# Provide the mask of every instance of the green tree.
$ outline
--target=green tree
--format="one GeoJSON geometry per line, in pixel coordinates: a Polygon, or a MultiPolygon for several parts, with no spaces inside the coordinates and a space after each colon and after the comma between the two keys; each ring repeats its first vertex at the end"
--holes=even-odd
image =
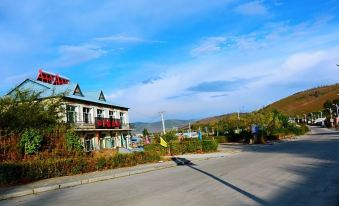
{"type": "Polygon", "coordinates": [[[169,142],[177,139],[176,132],[174,131],[169,131],[171,132],[167,132],[165,135],[164,134],[162,138],[167,142],[169,142]]]}
{"type": "Polygon", "coordinates": [[[73,129],[71,129],[67,131],[65,135],[66,144],[66,148],[70,151],[75,151],[79,152],[83,151],[83,145],[81,143],[80,138],[73,129]]]}
{"type": "Polygon", "coordinates": [[[12,131],[16,133],[21,133],[27,129],[32,128],[41,130],[53,127],[59,123],[59,119],[61,118],[60,114],[62,114],[62,102],[61,95],[52,95],[54,98],[44,99],[41,98],[41,92],[35,92],[27,90],[21,91],[22,90],[17,90],[9,96],[0,97],[0,129],[4,129],[12,131]]]}
{"type": "Polygon", "coordinates": [[[143,133],[142,131],[143,137],[145,137],[149,135],[148,129],[147,131],[147,128],[144,128],[143,133]]]}
{"type": "Polygon", "coordinates": [[[25,130],[21,137],[20,143],[19,144],[20,148],[24,151],[25,154],[36,154],[39,150],[41,146],[43,138],[42,137],[37,130],[33,129],[28,129],[26,130],[25,130]]]}

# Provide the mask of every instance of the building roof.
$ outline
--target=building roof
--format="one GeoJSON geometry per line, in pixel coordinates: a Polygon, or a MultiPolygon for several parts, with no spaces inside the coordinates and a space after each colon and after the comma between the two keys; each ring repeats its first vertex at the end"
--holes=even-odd
{"type": "Polygon", "coordinates": [[[77,100],[95,103],[109,106],[118,107],[124,109],[129,109],[126,107],[120,106],[107,101],[102,91],[92,92],[86,92],[82,91],[79,84],[72,84],[54,85],[31,79],[27,79],[24,81],[9,92],[7,95],[10,95],[18,89],[26,90],[30,90],[36,92],[41,92],[40,98],[48,98],[56,96],[61,95],[67,98],[77,100]]]}

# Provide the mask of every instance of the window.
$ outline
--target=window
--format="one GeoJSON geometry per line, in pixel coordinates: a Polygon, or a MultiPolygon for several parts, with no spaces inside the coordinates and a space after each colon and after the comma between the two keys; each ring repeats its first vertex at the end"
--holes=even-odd
{"type": "Polygon", "coordinates": [[[109,137],[107,138],[106,136],[105,141],[105,147],[108,148],[113,148],[114,146],[114,138],[109,137]]]}
{"type": "Polygon", "coordinates": [[[99,96],[99,100],[102,101],[106,101],[106,100],[102,91],[101,91],[99,96]]]}
{"type": "Polygon", "coordinates": [[[83,119],[84,123],[92,123],[91,115],[90,112],[90,108],[88,108],[84,107],[83,110],[83,119]]]}
{"type": "Polygon", "coordinates": [[[102,118],[104,117],[104,113],[103,110],[99,109],[97,109],[97,117],[102,118]]]}
{"type": "Polygon", "coordinates": [[[84,148],[86,152],[93,151],[95,148],[94,134],[88,134],[85,136],[84,143],[84,148]]]}
{"type": "Polygon", "coordinates": [[[126,122],[125,113],[121,112],[120,113],[120,120],[122,124],[125,124],[126,122]]]}
{"type": "Polygon", "coordinates": [[[73,95],[80,96],[84,97],[82,96],[84,96],[79,86],[79,84],[77,84],[75,90],[74,89],[73,95]]]}
{"type": "Polygon", "coordinates": [[[75,110],[76,107],[71,105],[67,105],[66,107],[66,111],[67,123],[75,123],[76,121],[77,114],[75,110]]]}
{"type": "Polygon", "coordinates": [[[109,118],[110,118],[114,119],[115,117],[115,111],[109,111],[109,118]]]}

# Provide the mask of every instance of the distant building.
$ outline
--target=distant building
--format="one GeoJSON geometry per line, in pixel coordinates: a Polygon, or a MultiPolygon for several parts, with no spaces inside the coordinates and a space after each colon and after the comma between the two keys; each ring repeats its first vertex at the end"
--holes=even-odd
{"type": "Polygon", "coordinates": [[[102,90],[94,92],[87,92],[82,90],[79,84],[71,84],[69,79],[55,74],[39,70],[39,74],[36,80],[26,79],[7,94],[10,95],[18,89],[21,90],[29,90],[39,92],[41,92],[40,98],[44,99],[53,98],[58,94],[62,94],[63,104],[65,112],[61,121],[74,125],[76,130],[80,137],[86,151],[99,150],[105,148],[114,148],[119,147],[130,148],[131,138],[130,132],[133,130],[129,127],[128,110],[129,108],[113,104],[107,101],[102,90]]]}

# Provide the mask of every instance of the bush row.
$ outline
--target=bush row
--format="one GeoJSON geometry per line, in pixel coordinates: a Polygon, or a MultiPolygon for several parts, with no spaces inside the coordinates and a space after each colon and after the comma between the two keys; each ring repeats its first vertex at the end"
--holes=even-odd
{"type": "Polygon", "coordinates": [[[296,126],[292,125],[287,126],[289,127],[276,129],[272,132],[271,136],[276,138],[277,139],[278,139],[285,136],[294,135],[302,135],[308,132],[309,130],[309,128],[305,125],[296,126]]]}
{"type": "Polygon", "coordinates": [[[85,158],[87,157],[79,158],[55,159],[37,160],[18,162],[4,162],[0,163],[0,185],[5,185],[21,183],[25,183],[37,180],[61,176],[70,175],[88,172],[105,169],[110,169],[129,166],[133,166],[139,164],[151,162],[155,162],[160,160],[160,156],[156,153],[142,152],[135,152],[137,153],[125,154],[118,154],[114,156],[107,158],[103,157],[97,158],[85,158]]]}
{"type": "Polygon", "coordinates": [[[218,143],[216,140],[205,140],[201,141],[197,140],[190,140],[188,141],[174,141],[169,143],[169,149],[161,146],[160,144],[153,144],[145,145],[144,147],[145,151],[154,152],[160,155],[164,155],[168,154],[169,150],[171,155],[178,155],[187,153],[208,152],[217,151],[218,143]]]}

